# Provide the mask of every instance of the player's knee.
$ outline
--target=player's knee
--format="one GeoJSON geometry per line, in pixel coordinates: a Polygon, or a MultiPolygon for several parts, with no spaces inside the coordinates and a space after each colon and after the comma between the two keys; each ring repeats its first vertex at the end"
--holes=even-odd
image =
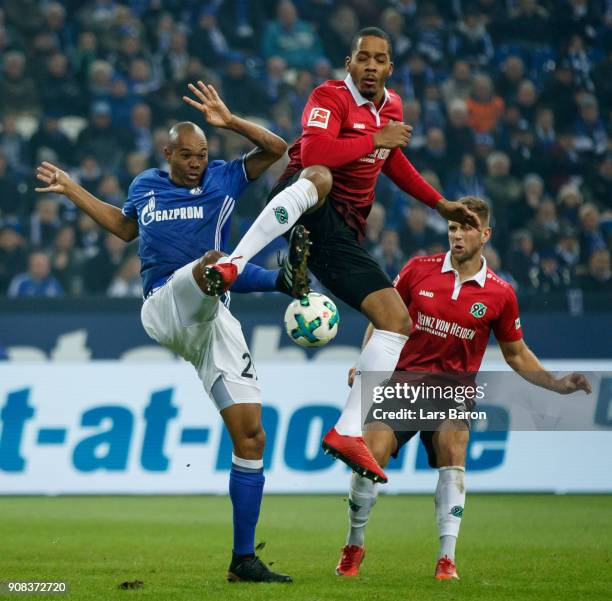
{"type": "Polygon", "coordinates": [[[375,431],[364,433],[364,438],[369,449],[379,465],[384,468],[389,461],[394,450],[391,446],[390,442],[386,436],[377,436],[375,431]]]}
{"type": "Polygon", "coordinates": [[[465,449],[463,445],[461,445],[450,443],[442,444],[438,452],[439,456],[438,463],[438,467],[463,466],[465,465],[465,449]]]}
{"type": "Polygon", "coordinates": [[[258,426],[254,426],[243,433],[234,443],[235,450],[241,458],[250,459],[261,458],[265,447],[266,437],[263,427],[260,425],[258,426]]]}
{"type": "Polygon", "coordinates": [[[390,316],[388,327],[382,328],[408,337],[412,329],[412,321],[407,311],[402,311],[390,316]]]}
{"type": "Polygon", "coordinates": [[[301,177],[307,179],[313,183],[316,187],[319,200],[315,208],[317,208],[323,204],[331,190],[333,182],[333,178],[331,172],[327,167],[320,165],[306,167],[302,172],[301,177]]]}

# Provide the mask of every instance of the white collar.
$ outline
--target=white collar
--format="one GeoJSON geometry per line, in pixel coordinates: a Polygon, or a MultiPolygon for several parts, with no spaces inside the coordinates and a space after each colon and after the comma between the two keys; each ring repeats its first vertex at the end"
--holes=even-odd
{"type": "MultiPolygon", "coordinates": [[[[354,83],[349,72],[344,80],[344,81],[352,96],[354,100],[358,106],[362,106],[366,104],[370,104],[376,109],[374,103],[362,96],[362,95],[357,88],[354,83]]],[[[380,108],[389,100],[389,93],[385,86],[384,91],[384,101],[380,108]]]]}
{"type": "MultiPolygon", "coordinates": [[[[469,278],[463,281],[462,284],[468,281],[475,281],[481,286],[479,287],[484,287],[486,281],[487,271],[487,265],[486,258],[482,255],[482,265],[479,271],[475,274],[469,278]]],[[[443,274],[450,271],[454,272],[457,277],[458,273],[453,266],[451,260],[451,253],[452,252],[448,251],[445,256],[441,271],[443,274]]]]}

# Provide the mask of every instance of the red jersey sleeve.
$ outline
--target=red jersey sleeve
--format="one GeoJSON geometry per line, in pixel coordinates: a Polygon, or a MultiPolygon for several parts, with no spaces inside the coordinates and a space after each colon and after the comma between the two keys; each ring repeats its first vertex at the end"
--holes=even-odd
{"type": "Polygon", "coordinates": [[[493,331],[498,342],[513,342],[519,340],[523,337],[520,320],[518,303],[514,289],[509,285],[506,290],[506,299],[499,317],[493,324],[493,331]]]}
{"type": "Polygon", "coordinates": [[[338,136],[348,109],[335,89],[322,86],[315,89],[310,96],[302,115],[301,160],[303,167],[314,165],[323,165],[333,169],[355,161],[374,151],[374,142],[371,134],[349,139],[339,139],[338,136]]]}
{"type": "Polygon", "coordinates": [[[394,286],[400,295],[406,306],[408,307],[411,301],[410,278],[412,272],[414,260],[412,259],[407,262],[393,282],[394,286]]]}
{"type": "Polygon", "coordinates": [[[433,208],[442,197],[442,195],[426,182],[420,174],[399,148],[395,148],[391,152],[384,165],[383,172],[401,189],[425,204],[433,208]]]}

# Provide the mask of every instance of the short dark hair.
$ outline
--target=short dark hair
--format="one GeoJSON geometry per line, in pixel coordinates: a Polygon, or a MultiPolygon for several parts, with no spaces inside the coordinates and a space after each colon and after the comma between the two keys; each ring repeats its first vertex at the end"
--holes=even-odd
{"type": "Polygon", "coordinates": [[[367,36],[377,37],[383,39],[387,42],[390,57],[392,54],[392,44],[390,36],[383,30],[377,27],[366,27],[357,32],[352,41],[351,46],[351,54],[354,52],[358,45],[360,39],[367,36]]]}
{"type": "Polygon", "coordinates": [[[490,209],[488,203],[484,200],[475,196],[466,196],[461,198],[457,201],[466,206],[471,210],[478,215],[482,225],[488,226],[490,219],[490,209]]]}

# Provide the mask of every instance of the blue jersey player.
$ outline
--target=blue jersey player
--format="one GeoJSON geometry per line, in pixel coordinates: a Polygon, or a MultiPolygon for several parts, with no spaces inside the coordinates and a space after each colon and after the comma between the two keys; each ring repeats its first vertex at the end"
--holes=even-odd
{"type": "MultiPolygon", "coordinates": [[[[213,126],[229,129],[249,139],[257,147],[240,159],[228,162],[208,159],[207,139],[200,127],[188,121],[172,126],[165,154],[170,170],[149,169],[138,175],[131,184],[123,211],[99,200],[73,181],[64,171],[46,161],[39,167],[37,177],[47,185],[35,190],[63,194],[104,228],[128,242],[138,237],[145,300],[141,312],[142,323],[148,335],[165,347],[179,354],[194,365],[206,391],[218,408],[233,441],[233,459],[229,487],[233,507],[234,537],[233,555],[228,574],[228,580],[291,582],[291,577],[271,571],[254,553],[254,537],[264,485],[263,456],[265,437],[261,422],[261,395],[251,357],[238,322],[218,297],[210,294],[210,286],[204,274],[205,268],[220,257],[226,242],[234,203],[249,184],[285,153],[286,143],[268,130],[231,114],[212,86],[188,86],[197,99],[184,97],[185,102],[202,112],[206,121],[213,126]]],[[[305,269],[308,241],[303,231],[291,244],[289,260],[279,273],[250,266],[233,289],[245,292],[280,289],[301,296],[308,288],[305,269]]]]}

